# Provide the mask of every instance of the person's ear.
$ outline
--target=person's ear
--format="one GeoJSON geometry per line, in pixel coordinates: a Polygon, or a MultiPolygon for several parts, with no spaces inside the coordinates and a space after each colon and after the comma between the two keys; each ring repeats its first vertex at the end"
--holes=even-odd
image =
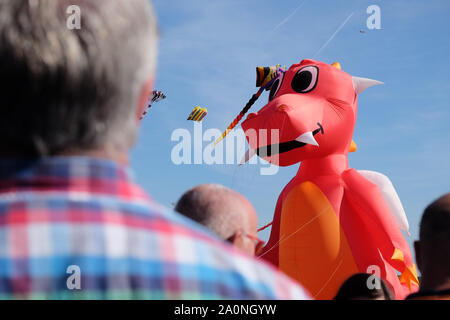
{"type": "Polygon", "coordinates": [[[140,91],[139,95],[137,112],[136,116],[137,120],[141,119],[142,115],[147,107],[148,101],[150,97],[152,89],[153,89],[154,80],[155,79],[151,78],[145,82],[140,91]]]}
{"type": "Polygon", "coordinates": [[[415,241],[414,244],[415,253],[416,261],[418,269],[422,272],[422,264],[421,249],[421,245],[420,241],[415,241]]]}
{"type": "Polygon", "coordinates": [[[240,248],[242,248],[244,244],[244,237],[242,232],[240,231],[236,231],[232,236],[227,239],[228,243],[229,242],[234,246],[240,248]]]}

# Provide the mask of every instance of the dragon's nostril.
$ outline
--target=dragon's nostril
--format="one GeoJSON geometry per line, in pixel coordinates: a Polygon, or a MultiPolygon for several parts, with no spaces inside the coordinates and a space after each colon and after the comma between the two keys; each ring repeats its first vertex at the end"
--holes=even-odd
{"type": "Polygon", "coordinates": [[[249,114],[248,115],[246,119],[248,119],[246,120],[253,118],[257,116],[257,114],[255,113],[251,113],[249,114]]]}
{"type": "Polygon", "coordinates": [[[288,108],[288,106],[284,105],[282,105],[278,107],[278,111],[283,112],[281,111],[286,111],[288,108]]]}

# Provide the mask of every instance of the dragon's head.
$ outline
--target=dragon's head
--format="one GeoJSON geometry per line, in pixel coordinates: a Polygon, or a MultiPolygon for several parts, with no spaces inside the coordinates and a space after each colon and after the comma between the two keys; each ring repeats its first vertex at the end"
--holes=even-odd
{"type": "Polygon", "coordinates": [[[278,77],[272,82],[268,103],[256,113],[250,113],[242,124],[251,150],[269,162],[282,166],[287,166],[310,158],[321,157],[332,154],[347,154],[352,144],[352,137],[356,119],[357,109],[357,94],[367,88],[382,82],[363,78],[353,77],[341,70],[339,63],[331,65],[322,62],[311,60],[303,60],[298,64],[294,64],[286,72],[279,72],[278,77]]]}

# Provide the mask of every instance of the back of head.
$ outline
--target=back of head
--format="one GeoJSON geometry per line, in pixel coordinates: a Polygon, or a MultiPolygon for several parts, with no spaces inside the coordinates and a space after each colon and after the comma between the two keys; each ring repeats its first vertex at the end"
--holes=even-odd
{"type": "Polygon", "coordinates": [[[0,94],[2,98],[0,109],[0,132],[3,154],[7,156],[44,156],[79,150],[90,150],[106,146],[127,152],[134,141],[137,130],[136,116],[139,92],[144,84],[153,74],[156,61],[156,22],[150,2],[146,0],[111,0],[105,1],[89,0],[1,0],[0,5],[0,94]],[[73,7],[79,9],[79,29],[69,27],[73,7]]]}
{"type": "Polygon", "coordinates": [[[246,199],[236,192],[223,186],[214,184],[206,184],[191,189],[184,193],[177,203],[175,210],[180,213],[205,226],[214,232],[220,237],[225,240],[232,236],[238,229],[243,229],[247,231],[249,222],[245,211],[246,199]]]}
{"type": "Polygon", "coordinates": [[[342,285],[334,299],[335,300],[392,300],[393,296],[388,286],[385,281],[378,277],[374,275],[363,273],[357,273],[348,278],[342,285]]]}
{"type": "MultiPolygon", "coordinates": [[[[446,276],[450,276],[450,193],[447,193],[430,204],[425,210],[420,223],[420,244],[421,248],[420,252],[421,258],[421,265],[429,272],[437,273],[446,272],[446,276]]],[[[423,272],[426,270],[420,270],[423,272]]]]}

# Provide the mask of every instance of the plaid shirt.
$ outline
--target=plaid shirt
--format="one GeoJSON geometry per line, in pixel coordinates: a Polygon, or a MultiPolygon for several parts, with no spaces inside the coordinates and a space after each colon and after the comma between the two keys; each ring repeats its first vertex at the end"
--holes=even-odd
{"type": "Polygon", "coordinates": [[[215,238],[200,226],[156,204],[133,182],[127,169],[111,161],[79,157],[57,157],[37,160],[0,160],[0,299],[231,299],[308,299],[308,294],[286,277],[264,263],[258,262],[215,238]]]}

